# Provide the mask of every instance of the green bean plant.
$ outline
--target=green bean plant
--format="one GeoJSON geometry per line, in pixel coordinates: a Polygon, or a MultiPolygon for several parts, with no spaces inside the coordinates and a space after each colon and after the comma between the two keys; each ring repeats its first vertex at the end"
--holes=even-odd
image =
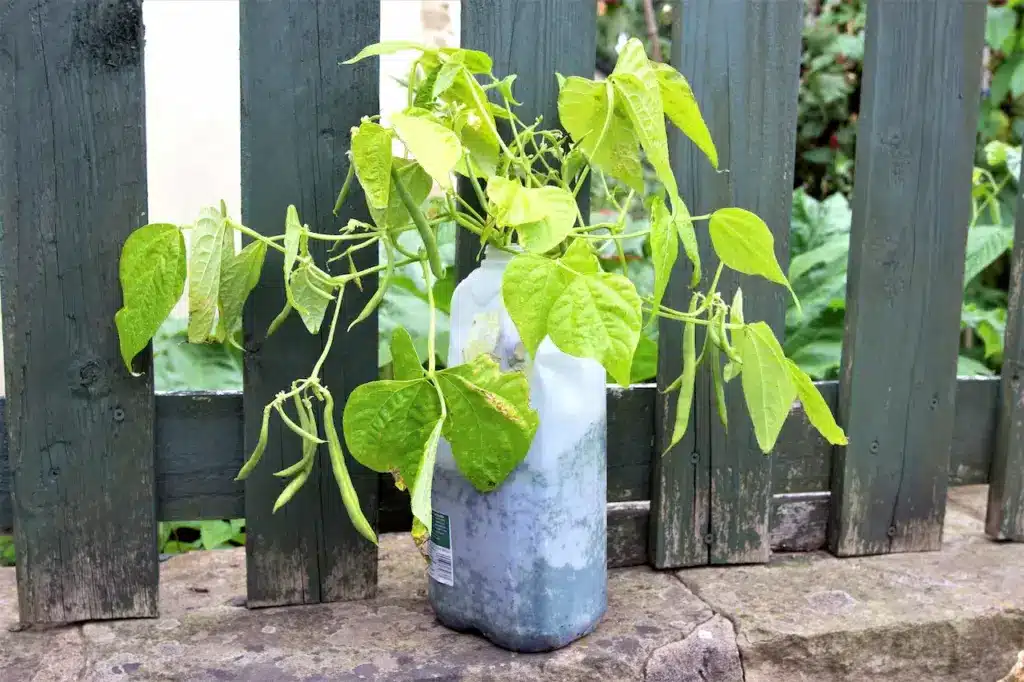
{"type": "Polygon", "coordinates": [[[352,129],[347,175],[334,209],[339,214],[355,182],[361,187],[372,223],[350,218],[340,227],[317,232],[302,222],[294,206],[287,207],[283,235],[264,236],[228,216],[225,206],[203,210],[194,225],[149,224],[134,230],[123,246],[119,268],[124,304],[115,317],[123,359],[128,370],[182,295],[188,273],[189,342],[231,341],[240,333],[243,307],[272,251],[281,264],[287,303],[266,331],[269,336],[292,314],[314,335],[327,325],[326,343],[308,375],[285,386],[265,408],[259,441],[237,477],[244,478],[258,465],[274,414],[303,444],[297,462],[274,475],[288,480],[273,509],[285,504],[310,476],[318,446],[325,445],[344,502],[355,527],[372,543],[377,537],[361,510],[346,467],[325,360],[335,346],[345,290],[376,274],[380,285],[352,324],[371,316],[398,268],[421,267],[431,310],[426,367],[421,363],[408,332],[398,327],[391,336],[392,377],[357,386],[346,400],[341,421],[345,445],[353,458],[374,471],[392,473],[397,486],[409,490],[417,534],[429,533],[432,478],[439,439],[447,440],[460,471],[480,492],[495,490],[526,455],[538,426],[525,371],[504,371],[486,351],[461,366],[436,368],[433,283],[446,276],[436,241],[439,225],[455,223],[484,246],[513,253],[503,276],[502,301],[531,357],[546,336],[564,353],[599,360],[614,381],[628,386],[632,360],[645,326],[665,317],[683,324],[682,374],[665,391],[678,394],[672,444],[686,432],[698,367],[710,365],[723,424],[726,418],[723,385],[739,376],[759,448],[769,454],[795,399],[800,399],[812,424],[833,444],[847,440],[810,378],[788,358],[765,322],[744,320],[741,290],[727,303],[716,288],[724,267],[790,288],[776,259],[771,232],[758,216],[742,208],[724,207],[708,215],[690,216],[670,168],[665,117],[690,138],[717,169],[717,153],[687,80],[672,67],[650,61],[635,38],[623,48],[613,73],[603,81],[558,75],[560,129],[522,120],[515,114],[514,77],[496,78],[487,53],[393,41],[370,45],[344,64],[404,50],[417,51],[407,80],[408,106],[384,125],[378,116],[365,117],[352,129]],[[653,293],[642,297],[628,277],[601,269],[596,254],[606,246],[649,234],[655,273],[653,293]],[[576,204],[588,177],[611,178],[631,191],[618,205],[619,219],[587,225],[576,204]],[[649,200],[652,219],[647,230],[626,230],[626,214],[644,188],[641,148],[664,190],[649,200]],[[661,303],[681,247],[692,266],[691,297],[685,311],[661,303]],[[706,225],[720,263],[705,291],[695,230],[706,225]],[[353,254],[368,247],[382,251],[381,264],[358,269],[353,254]],[[442,210],[428,218],[422,209],[435,182],[443,194],[442,210]],[[331,257],[318,263],[308,248],[312,241],[330,242],[331,257]],[[241,232],[250,242],[236,254],[233,232],[241,232]],[[696,347],[696,327],[708,330],[701,348],[696,347]],[[191,230],[192,251],[186,256],[184,230],[191,230]],[[392,154],[395,139],[405,145],[402,157],[392,154]],[[470,189],[460,194],[456,178],[470,189]]]}

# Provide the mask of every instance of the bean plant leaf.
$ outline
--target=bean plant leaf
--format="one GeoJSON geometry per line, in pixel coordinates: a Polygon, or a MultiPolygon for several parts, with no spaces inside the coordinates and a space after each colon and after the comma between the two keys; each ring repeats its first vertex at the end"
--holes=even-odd
{"type": "Polygon", "coordinates": [[[283,266],[284,276],[284,280],[287,285],[299,254],[303,231],[303,227],[299,220],[297,210],[294,205],[289,205],[286,214],[284,244],[284,261],[283,266]]]}
{"type": "Polygon", "coordinates": [[[456,167],[456,171],[464,176],[469,177],[471,172],[478,178],[488,178],[496,174],[500,155],[500,149],[496,139],[491,135],[486,122],[482,119],[471,109],[464,109],[455,117],[454,128],[462,144],[464,152],[462,157],[456,167]]]}
{"type": "Polygon", "coordinates": [[[439,50],[441,54],[445,54],[452,58],[452,63],[462,65],[470,72],[476,74],[485,74],[491,72],[493,65],[492,59],[487,53],[482,51],[464,48],[445,47],[439,50]]]}
{"type": "Polygon", "coordinates": [[[657,309],[661,302],[669,282],[672,270],[678,256],[678,239],[673,218],[666,208],[661,197],[655,197],[651,206],[650,243],[654,272],[653,308],[657,309]]]}
{"type": "Polygon", "coordinates": [[[591,358],[599,361],[619,384],[628,386],[633,355],[639,341],[641,326],[641,300],[632,282],[622,275],[604,272],[575,277],[552,304],[547,321],[548,332],[554,344],[565,353],[579,357],[591,358]]]}
{"type": "Polygon", "coordinates": [[[349,65],[373,56],[389,55],[411,50],[428,51],[424,45],[412,41],[398,40],[391,41],[382,41],[368,46],[363,49],[353,57],[341,63],[345,65],[349,65]]]}
{"type": "Polygon", "coordinates": [[[578,211],[575,199],[570,192],[562,188],[550,186],[535,188],[525,188],[519,182],[495,176],[488,181],[487,192],[492,205],[491,212],[500,227],[511,226],[517,230],[521,243],[526,250],[535,253],[547,252],[562,242],[568,235],[576,219],[578,211]]]}
{"type": "Polygon", "coordinates": [[[192,232],[192,246],[189,261],[188,340],[192,343],[204,343],[211,339],[218,306],[222,264],[234,257],[233,234],[225,218],[216,208],[204,208],[192,232]]]}
{"type": "Polygon", "coordinates": [[[411,509],[413,516],[426,528],[428,535],[432,527],[431,498],[433,477],[436,463],[436,456],[442,429],[445,423],[445,419],[438,419],[425,441],[415,477],[411,490],[411,509]]]}
{"type": "Polygon", "coordinates": [[[292,276],[290,284],[295,309],[298,311],[303,322],[310,334],[318,334],[329,305],[334,298],[329,287],[309,264],[304,264],[297,268],[292,276]]]}
{"type": "Polygon", "coordinates": [[[392,158],[392,138],[389,130],[375,122],[364,119],[352,133],[351,144],[351,156],[357,178],[364,191],[369,209],[385,210],[389,204],[392,158]]]}
{"type": "Polygon", "coordinates": [[[754,426],[755,435],[759,446],[766,455],[772,450],[787,416],[797,395],[797,390],[790,375],[789,362],[770,328],[764,321],[745,325],[736,342],[736,350],[742,360],[743,368],[741,376],[745,401],[754,426]]]}
{"type": "Polygon", "coordinates": [[[437,375],[448,411],[448,417],[442,434],[452,447],[452,454],[461,473],[480,491],[486,492],[497,488],[526,456],[538,425],[538,417],[529,404],[529,388],[525,374],[518,372],[502,373],[494,359],[486,355],[478,355],[473,362],[444,370],[437,375]]]}
{"type": "Polygon", "coordinates": [[[775,256],[774,247],[774,239],[771,232],[762,219],[752,212],[739,208],[722,208],[712,214],[709,223],[709,232],[714,249],[725,265],[738,272],[749,275],[758,275],[770,281],[790,287],[788,281],[775,256]]]}
{"type": "Polygon", "coordinates": [[[132,362],[135,356],[145,348],[182,296],[187,272],[186,247],[182,231],[176,224],[154,223],[138,228],[129,235],[123,246],[119,264],[119,276],[124,304],[115,315],[115,323],[118,333],[121,356],[126,367],[133,375],[132,362]]]}
{"type": "Polygon", "coordinates": [[[446,92],[452,85],[457,77],[461,68],[459,64],[454,62],[448,62],[441,65],[436,72],[436,77],[433,82],[431,91],[432,99],[436,99],[446,92]]]}
{"type": "Polygon", "coordinates": [[[244,305],[248,296],[258,283],[267,251],[267,244],[262,241],[254,241],[245,247],[222,268],[219,292],[219,314],[217,339],[222,342],[236,333],[240,328],[244,305]]]}
{"type": "Polygon", "coordinates": [[[596,274],[601,268],[600,263],[589,242],[584,239],[574,239],[569,246],[564,254],[559,260],[565,265],[577,273],[582,274],[596,274]]]}
{"type": "Polygon", "coordinates": [[[430,118],[428,112],[412,108],[404,113],[397,113],[392,116],[392,125],[400,138],[412,156],[442,188],[451,189],[452,185],[450,175],[462,156],[463,152],[459,139],[453,131],[430,118]]]}
{"type": "Polygon", "coordinates": [[[392,369],[394,378],[398,380],[409,380],[422,378],[426,375],[422,366],[411,335],[404,327],[397,327],[392,334],[390,349],[392,361],[392,369]]]}
{"type": "Polygon", "coordinates": [[[436,389],[426,378],[402,381],[382,380],[362,384],[355,388],[346,402],[343,417],[343,433],[351,455],[364,466],[381,473],[390,472],[407,485],[416,480],[424,452],[424,447],[441,416],[441,408],[436,389]]]}
{"type": "Polygon", "coordinates": [[[677,198],[674,204],[675,210],[674,220],[679,238],[683,245],[684,251],[692,266],[691,281],[691,287],[696,287],[702,277],[702,269],[699,248],[696,233],[690,213],[684,202],[677,198]]]}
{"type": "Polygon", "coordinates": [[[665,113],[672,122],[678,128],[705,154],[714,168],[718,169],[718,157],[716,149],[691,88],[686,78],[670,65],[662,63],[654,63],[653,67],[657,77],[665,113]]]}
{"type": "Polygon", "coordinates": [[[623,104],[619,102],[610,83],[604,83],[573,76],[563,80],[558,99],[558,108],[560,122],[595,168],[622,182],[639,193],[644,191],[643,171],[639,151],[639,142],[628,112],[623,104]]]}
{"type": "MultiPolygon", "coordinates": [[[[392,158],[392,163],[404,185],[417,206],[421,206],[428,196],[432,188],[433,182],[429,174],[414,160],[397,158],[392,158]]],[[[370,212],[375,224],[382,229],[391,229],[403,227],[410,224],[413,220],[395,188],[391,187],[386,211],[370,207],[370,212]]]]}
{"type": "Polygon", "coordinates": [[[467,69],[462,68],[452,84],[445,93],[443,99],[448,102],[461,104],[471,112],[476,122],[474,128],[483,138],[486,144],[496,149],[500,148],[499,136],[494,118],[497,107],[490,103],[485,92],[480,84],[467,69]]]}
{"type": "Polygon", "coordinates": [[[530,254],[523,254],[512,259],[506,267],[502,282],[502,301],[514,323],[528,353],[535,355],[538,347],[548,332],[548,318],[554,303],[567,287],[572,275],[550,259],[530,254]]]}
{"type": "Polygon", "coordinates": [[[805,413],[812,425],[833,445],[846,445],[848,441],[843,429],[837,424],[833,415],[824,399],[807,374],[791,360],[787,359],[787,365],[791,379],[796,389],[798,397],[804,408],[805,413]]]}

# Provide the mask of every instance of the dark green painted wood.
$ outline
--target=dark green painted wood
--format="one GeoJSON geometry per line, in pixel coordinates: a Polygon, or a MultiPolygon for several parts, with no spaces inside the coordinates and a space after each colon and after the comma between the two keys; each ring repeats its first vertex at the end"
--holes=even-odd
{"type": "MultiPolygon", "coordinates": [[[[694,144],[673,129],[670,140],[673,163],[682,196],[696,215],[733,205],[759,214],[774,231],[776,256],[784,268],[788,257],[788,236],[797,112],[802,4],[799,0],[758,1],[686,0],[676,18],[671,62],[689,79],[717,147],[721,167],[731,172],[718,174],[694,144]]],[[[655,565],[667,567],[709,563],[721,564],[767,562],[770,552],[768,525],[773,458],[760,454],[738,380],[725,387],[730,428],[727,434],[718,419],[708,365],[703,366],[695,395],[693,433],[663,461],[661,477],[655,483],[658,519],[653,532],[663,527],[667,537],[656,542],[655,565]],[[700,473],[690,471],[695,450],[698,456],[700,473]],[[708,545],[701,549],[702,537],[699,528],[706,528],[708,545]],[[692,525],[681,534],[683,523],[692,525]]],[[[759,278],[743,277],[726,270],[720,281],[720,290],[729,301],[738,285],[743,288],[746,319],[766,321],[781,338],[784,327],[786,290],[759,278]]],[[[669,384],[681,371],[680,324],[661,323],[660,384],[669,384]]],[[[689,264],[679,257],[667,304],[685,310],[689,299],[689,264]]],[[[698,224],[704,273],[702,290],[710,284],[717,264],[704,223],[698,224]]],[[[670,408],[663,409],[666,437],[671,433],[670,408]]]]}
{"type": "MultiPolygon", "coordinates": [[[[493,73],[499,78],[512,74],[518,74],[512,90],[518,102],[523,103],[513,111],[529,126],[537,116],[543,116],[543,128],[558,128],[556,71],[565,76],[576,75],[593,78],[596,48],[596,2],[587,0],[461,0],[461,47],[483,50],[493,57],[493,73]]],[[[475,268],[480,247],[479,238],[460,228],[457,238],[457,273],[460,280],[475,268]]],[[[460,191],[467,201],[477,205],[472,191],[460,178],[460,191]]],[[[579,193],[581,209],[587,216],[588,193],[585,188],[579,193]]]]}
{"type": "Polygon", "coordinates": [[[8,534],[13,532],[13,512],[10,495],[11,491],[11,484],[9,464],[9,451],[7,434],[6,399],[0,399],[0,535],[8,534]]]}
{"type": "Polygon", "coordinates": [[[986,522],[986,532],[991,538],[1024,541],[1024,383],[1021,376],[1024,371],[1024,194],[1018,201],[1006,328],[998,422],[997,441],[991,468],[991,481],[986,522]]]}
{"type": "Polygon", "coordinates": [[[38,624],[157,615],[157,569],[154,470],[154,407],[149,353],[138,359],[145,376],[133,378],[121,362],[114,317],[122,302],[118,276],[119,249],[130,232],[147,221],[142,0],[71,0],[44,3],[14,0],[0,4],[0,207],[7,415],[18,562],[20,621],[38,624]]]}
{"type": "MultiPolygon", "coordinates": [[[[828,490],[832,456],[832,447],[809,422],[798,402],[784,424],[780,433],[776,449],[771,455],[774,460],[772,470],[772,493],[805,493],[828,490]]],[[[838,389],[837,382],[830,381],[817,384],[830,410],[835,414],[838,389]]]]}
{"type": "Polygon", "coordinates": [[[952,444],[949,471],[949,484],[953,486],[988,483],[995,448],[1000,396],[1000,381],[998,377],[960,377],[956,384],[956,396],[952,444]]]}
{"type": "MultiPolygon", "coordinates": [[[[361,191],[353,192],[338,219],[330,213],[345,173],[350,128],[364,115],[378,114],[379,59],[370,59],[348,67],[338,64],[379,37],[379,3],[375,0],[284,0],[241,3],[242,163],[242,213],[248,225],[262,233],[282,233],[287,205],[295,203],[302,221],[323,232],[351,217],[369,220],[361,191]]],[[[271,473],[299,459],[299,441],[274,419],[264,460],[246,482],[248,604],[254,606],[308,603],[373,596],[376,583],[376,548],[352,529],[329,468],[325,451],[303,489],[275,515],[270,511],[284,484],[271,473]]],[[[327,333],[326,321],[319,337],[311,337],[295,314],[268,340],[265,330],[284,305],[280,254],[272,251],[246,312],[245,407],[246,452],[257,442],[264,405],[295,379],[309,374],[327,333]]],[[[325,384],[334,392],[339,429],[345,395],[358,384],[377,378],[377,317],[365,320],[351,333],[342,333],[376,288],[375,278],[365,278],[362,291],[348,290],[335,348],[324,368],[325,384]]],[[[348,460],[365,513],[373,523],[376,513],[378,477],[348,460]]],[[[365,268],[375,262],[376,254],[366,248],[356,264],[365,268]]],[[[325,251],[318,243],[315,253],[322,264],[325,251]]]]}
{"type": "Polygon", "coordinates": [[[844,350],[840,386],[839,411],[851,443],[834,458],[832,519],[829,534],[829,549],[840,556],[939,549],[941,542],[953,425],[959,321],[967,225],[970,217],[969,189],[975,143],[986,3],[919,0],[915,2],[877,2],[868,4],[861,114],[858,131],[844,350]]]}

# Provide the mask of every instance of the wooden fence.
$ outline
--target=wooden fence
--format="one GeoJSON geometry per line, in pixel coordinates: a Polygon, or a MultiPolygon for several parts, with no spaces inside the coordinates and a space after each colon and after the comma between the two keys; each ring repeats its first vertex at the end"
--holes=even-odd
{"type": "MultiPolygon", "coordinates": [[[[318,468],[297,496],[276,515],[270,512],[280,484],[270,473],[284,464],[294,441],[273,433],[262,465],[244,485],[233,479],[256,438],[265,401],[307,366],[322,342],[291,322],[261,346],[262,333],[284,296],[276,270],[269,266],[246,311],[245,389],[241,394],[154,394],[150,376],[131,378],[120,363],[113,317],[121,302],[116,272],[120,248],[132,228],[147,222],[141,0],[9,0],[0,7],[0,206],[7,399],[1,409],[6,436],[0,449],[0,531],[15,528],[21,617],[26,624],[158,615],[156,521],[246,517],[248,604],[266,606],[372,597],[376,588],[377,552],[351,528],[329,475],[318,468]]],[[[680,445],[660,456],[673,415],[654,384],[609,390],[608,474],[609,556],[612,566],[648,563],[660,568],[767,561],[772,551],[827,549],[841,556],[938,549],[948,485],[988,482],[991,493],[988,535],[1024,541],[1024,319],[1021,294],[1024,228],[1018,228],[1003,379],[956,379],[957,340],[986,5],[985,0],[876,0],[869,4],[841,380],[821,385],[850,437],[849,447],[833,449],[810,428],[796,405],[772,457],[759,454],[736,384],[730,384],[730,432],[724,433],[715,418],[709,376],[699,378],[690,431],[680,445]]],[[[377,60],[343,68],[337,63],[378,38],[379,0],[244,0],[241,4],[242,212],[248,226],[271,232],[290,201],[316,225],[327,219],[342,177],[350,127],[379,108],[377,60]]],[[[671,140],[682,193],[696,212],[731,204],[757,211],[775,231],[776,256],[785,265],[792,189],[803,0],[685,0],[673,38],[671,59],[691,81],[728,173],[713,173],[681,138],[671,140]]],[[[595,0],[463,0],[462,44],[492,53],[498,76],[514,71],[525,114],[556,120],[556,72],[592,76],[595,48],[595,0]]],[[[377,322],[371,318],[347,335],[326,372],[338,396],[375,376],[377,322]]],[[[350,462],[363,507],[381,532],[406,530],[410,522],[406,502],[388,481],[350,462]]],[[[786,306],[781,289],[743,280],[747,317],[765,319],[781,334],[786,306]]],[[[678,374],[680,329],[663,321],[658,384],[678,374]]],[[[685,303],[686,264],[681,261],[667,296],[670,304],[685,303]]],[[[472,268],[472,248],[459,248],[459,272],[472,268]]],[[[366,208],[353,196],[345,210],[357,216],[366,208]]]]}

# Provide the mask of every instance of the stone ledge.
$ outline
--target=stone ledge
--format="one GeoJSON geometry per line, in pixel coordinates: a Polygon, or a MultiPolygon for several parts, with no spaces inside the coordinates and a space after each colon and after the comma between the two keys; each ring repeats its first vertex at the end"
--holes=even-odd
{"type": "Polygon", "coordinates": [[[778,556],[770,565],[690,570],[675,574],[642,568],[616,569],[609,574],[610,610],[596,633],[563,650],[548,654],[517,655],[496,648],[477,636],[454,633],[437,624],[426,601],[424,565],[407,535],[382,538],[379,596],[369,601],[248,611],[244,606],[244,554],[240,550],[194,553],[173,558],[161,566],[161,618],[152,620],[116,621],[11,633],[17,622],[14,570],[0,568],[0,680],[153,681],[157,680],[334,681],[463,680],[556,681],[611,680],[763,682],[885,679],[890,682],[997,680],[1007,674],[1024,642],[1024,545],[990,543],[980,534],[984,487],[954,490],[948,511],[946,542],[942,552],[837,560],[822,554],[778,556]]]}

